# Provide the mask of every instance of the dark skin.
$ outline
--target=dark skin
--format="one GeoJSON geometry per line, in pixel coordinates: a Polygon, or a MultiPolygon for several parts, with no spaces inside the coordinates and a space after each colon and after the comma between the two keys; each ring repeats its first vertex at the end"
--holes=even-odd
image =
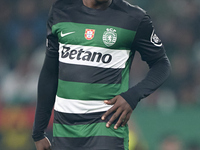
{"type": "Polygon", "coordinates": [[[90,8],[97,9],[102,9],[103,10],[107,8],[112,2],[112,0],[83,0],[83,4],[88,7],[90,8]]]}
{"type": "Polygon", "coordinates": [[[35,142],[36,149],[39,150],[51,150],[50,146],[51,148],[51,144],[49,140],[47,140],[49,139],[45,137],[45,138],[42,139],[42,140],[35,142]]]}
{"type": "Polygon", "coordinates": [[[102,120],[104,120],[110,113],[115,112],[107,123],[106,126],[106,127],[110,127],[110,126],[113,122],[115,120],[119,117],[118,121],[117,122],[114,127],[114,129],[119,129],[117,128],[121,125],[122,127],[126,125],[126,124],[130,118],[132,111],[133,111],[131,107],[124,98],[119,95],[110,100],[106,100],[103,102],[109,105],[114,105],[102,116],[102,120]]]}
{"type": "MultiPolygon", "coordinates": [[[[106,127],[108,127],[109,128],[113,122],[115,120],[119,117],[118,121],[117,122],[114,127],[114,129],[118,129],[120,125],[121,126],[125,126],[130,118],[132,111],[133,111],[131,107],[124,98],[119,95],[118,95],[113,98],[109,100],[104,100],[104,103],[109,105],[113,105],[102,117],[102,118],[100,119],[105,120],[108,115],[114,112],[114,113],[108,122],[107,121],[106,127]]],[[[112,2],[112,0],[83,0],[83,4],[88,7],[91,8],[96,9],[100,9],[105,10],[112,2]]],[[[47,137],[39,141],[35,142],[36,148],[38,150],[51,150],[51,144],[47,137]]]]}

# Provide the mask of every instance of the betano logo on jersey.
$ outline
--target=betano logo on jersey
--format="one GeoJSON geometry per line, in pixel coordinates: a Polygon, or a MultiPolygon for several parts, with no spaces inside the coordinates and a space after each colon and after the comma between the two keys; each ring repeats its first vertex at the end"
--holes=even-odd
{"type": "Polygon", "coordinates": [[[115,44],[117,40],[117,34],[115,29],[111,28],[109,29],[108,27],[104,33],[103,34],[103,38],[102,36],[104,44],[108,47],[109,47],[115,44]]]}
{"type": "Polygon", "coordinates": [[[95,30],[93,29],[86,29],[85,32],[85,38],[88,40],[92,40],[94,38],[95,30]]]}
{"type": "Polygon", "coordinates": [[[101,62],[106,63],[106,64],[111,62],[112,58],[112,55],[108,54],[103,54],[99,52],[95,52],[85,51],[82,49],[78,50],[74,49],[69,48],[71,47],[63,46],[63,49],[61,55],[62,58],[68,58],[72,60],[74,59],[78,60],[87,61],[96,62],[94,61],[99,62],[101,62]]]}

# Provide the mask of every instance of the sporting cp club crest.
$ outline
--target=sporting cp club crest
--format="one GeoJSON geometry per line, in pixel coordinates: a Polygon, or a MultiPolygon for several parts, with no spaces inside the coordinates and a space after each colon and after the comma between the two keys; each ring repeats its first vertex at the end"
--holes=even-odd
{"type": "Polygon", "coordinates": [[[111,28],[107,28],[103,35],[103,41],[106,46],[109,47],[115,44],[117,40],[117,34],[115,29],[111,28]]]}
{"type": "Polygon", "coordinates": [[[92,40],[94,38],[95,30],[93,29],[86,29],[85,32],[85,38],[88,40],[92,40]]]}

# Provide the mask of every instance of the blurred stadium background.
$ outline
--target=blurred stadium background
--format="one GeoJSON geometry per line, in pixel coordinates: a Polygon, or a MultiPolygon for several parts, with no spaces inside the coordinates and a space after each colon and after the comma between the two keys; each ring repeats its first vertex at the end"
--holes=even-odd
{"type": "MultiPolygon", "coordinates": [[[[130,123],[131,132],[130,133],[130,150],[200,150],[200,68],[200,0],[127,0],[132,4],[138,5],[147,11],[152,19],[158,34],[162,40],[172,65],[172,74],[165,84],[151,96],[141,101],[137,108],[133,113],[130,123]]],[[[31,137],[31,132],[33,123],[36,100],[36,94],[37,82],[44,58],[45,48],[46,22],[49,9],[54,0],[0,0],[0,150],[35,150],[34,144],[31,137]]],[[[140,56],[137,53],[133,65],[130,84],[133,85],[142,79],[146,73],[148,68],[146,64],[140,60],[140,56]]],[[[52,120],[47,130],[49,138],[51,138],[52,120]]]]}

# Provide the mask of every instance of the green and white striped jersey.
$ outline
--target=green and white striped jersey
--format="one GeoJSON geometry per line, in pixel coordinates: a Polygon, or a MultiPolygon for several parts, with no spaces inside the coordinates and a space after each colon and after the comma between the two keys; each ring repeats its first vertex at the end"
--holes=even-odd
{"type": "MultiPolygon", "coordinates": [[[[99,10],[88,8],[82,4],[82,0],[59,0],[53,5],[48,22],[47,49],[47,54],[53,56],[59,55],[59,72],[58,85],[55,104],[54,108],[55,112],[54,121],[54,129],[53,133],[54,137],[53,150],[128,150],[128,126],[121,127],[117,130],[113,130],[114,122],[111,128],[106,128],[106,123],[111,115],[105,120],[101,120],[101,116],[112,106],[104,104],[103,100],[108,100],[128,90],[129,86],[129,71],[136,49],[141,52],[143,60],[150,60],[164,54],[162,44],[155,34],[152,26],[144,33],[139,33],[140,35],[149,36],[148,40],[140,38],[136,39],[137,30],[146,16],[146,13],[138,7],[133,6],[122,0],[113,0],[112,4],[105,10],[99,10]]],[[[149,19],[146,20],[150,23],[149,19]]]]}

